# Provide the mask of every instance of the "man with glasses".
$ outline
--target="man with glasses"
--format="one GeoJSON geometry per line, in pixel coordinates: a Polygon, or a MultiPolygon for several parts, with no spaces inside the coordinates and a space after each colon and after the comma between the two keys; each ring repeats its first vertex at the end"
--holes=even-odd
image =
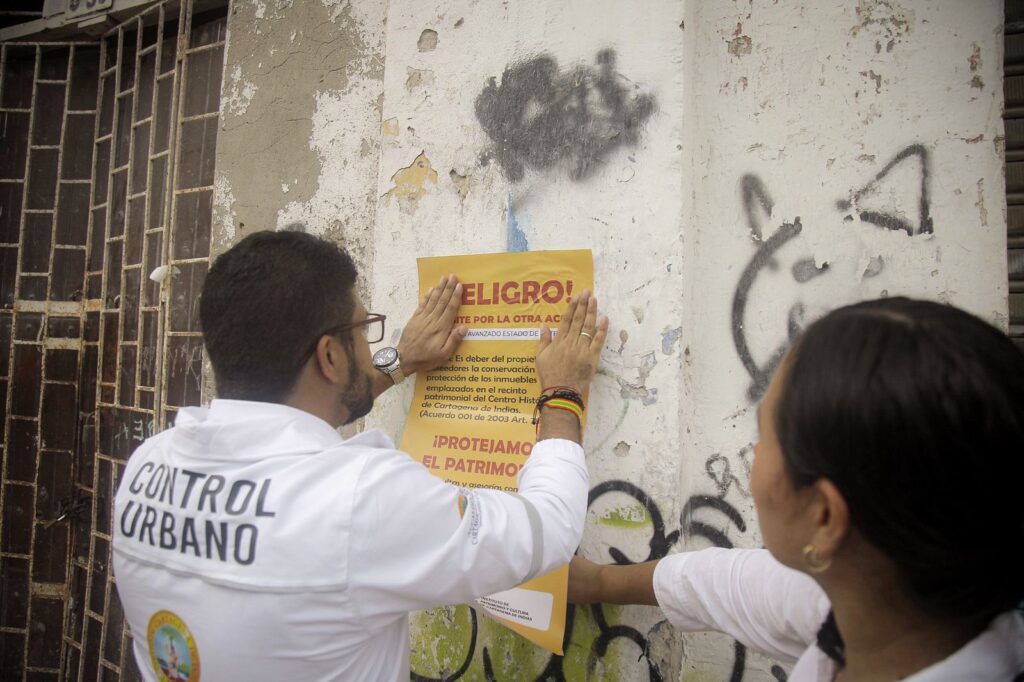
{"type": "Polygon", "coordinates": [[[385,348],[371,356],[369,343],[383,341],[385,316],[366,312],[356,290],[356,269],[349,255],[333,244],[296,231],[252,233],[219,257],[209,271],[200,300],[200,317],[219,396],[210,406],[181,409],[174,427],[149,439],[133,454],[123,474],[114,505],[114,569],[138,664],[145,680],[405,680],[409,679],[408,611],[459,603],[512,587],[569,561],[582,535],[588,490],[578,414],[571,395],[586,393],[609,326],[586,291],[568,304],[556,336],[543,327],[535,364],[542,386],[559,388],[558,396],[542,406],[537,443],[519,475],[520,494],[460,489],[436,478],[375,429],[344,440],[336,429],[370,412],[374,398],[412,372],[433,370],[448,361],[467,329],[455,325],[463,290],[454,275],[442,279],[423,300],[403,330],[397,348],[385,348]]]}

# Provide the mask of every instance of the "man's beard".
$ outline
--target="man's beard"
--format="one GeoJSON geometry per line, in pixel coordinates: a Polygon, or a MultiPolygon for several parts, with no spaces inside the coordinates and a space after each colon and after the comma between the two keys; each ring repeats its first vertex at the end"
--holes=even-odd
{"type": "Polygon", "coordinates": [[[373,406],[374,402],[371,379],[352,363],[348,390],[340,396],[341,404],[349,411],[345,424],[349,424],[369,413],[373,406]]]}

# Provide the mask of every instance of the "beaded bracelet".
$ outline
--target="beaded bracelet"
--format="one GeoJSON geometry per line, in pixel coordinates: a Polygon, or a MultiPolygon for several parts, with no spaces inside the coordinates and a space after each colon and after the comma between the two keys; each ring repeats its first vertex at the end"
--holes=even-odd
{"type": "Polygon", "coordinates": [[[553,389],[552,393],[545,395],[541,395],[536,402],[536,406],[538,409],[551,400],[562,399],[575,403],[581,412],[585,409],[583,399],[580,393],[568,387],[552,387],[544,391],[553,389]]]}
{"type": "Polygon", "coordinates": [[[542,395],[538,398],[531,423],[539,428],[541,416],[541,408],[545,406],[568,411],[574,414],[581,423],[585,407],[581,395],[572,389],[560,387],[552,387],[555,389],[551,395],[542,395]]]}

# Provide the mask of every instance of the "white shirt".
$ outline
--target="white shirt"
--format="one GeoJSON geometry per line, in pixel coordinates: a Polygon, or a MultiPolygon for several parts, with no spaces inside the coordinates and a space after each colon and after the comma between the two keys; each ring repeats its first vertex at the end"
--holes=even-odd
{"type": "MultiPolygon", "coordinates": [[[[677,554],[661,559],[654,572],[654,590],[661,609],[673,625],[687,631],[717,630],[728,634],[747,646],[786,663],[796,662],[788,682],[831,682],[837,671],[835,663],[816,646],[816,634],[831,608],[826,595],[812,578],[777,563],[767,550],[711,549],[677,554]]],[[[1007,612],[995,618],[986,630],[947,658],[904,679],[909,682],[1010,682],[1024,670],[1024,619],[1018,612],[1007,612]]]]}
{"type": "Polygon", "coordinates": [[[555,438],[538,442],[519,473],[519,496],[492,490],[462,490],[433,476],[376,429],[345,440],[323,420],[283,405],[215,399],[210,408],[183,408],[172,428],[147,440],[131,457],[119,485],[114,508],[113,567],[143,678],[158,681],[157,666],[172,680],[226,680],[409,680],[408,611],[462,602],[510,588],[568,562],[581,538],[587,504],[588,478],[581,446],[555,438]]]}

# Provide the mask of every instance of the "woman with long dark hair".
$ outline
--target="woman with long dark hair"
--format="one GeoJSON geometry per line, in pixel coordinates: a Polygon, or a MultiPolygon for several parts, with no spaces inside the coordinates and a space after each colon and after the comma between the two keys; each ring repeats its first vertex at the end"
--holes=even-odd
{"type": "Polygon", "coordinates": [[[816,321],[798,338],[779,367],[758,410],[759,437],[751,474],[751,488],[766,550],[706,549],[630,566],[601,566],[576,557],[570,570],[570,601],[659,605],[671,623],[683,630],[719,630],[772,657],[795,663],[790,682],[818,681],[911,680],[918,682],[1024,679],[1024,618],[1017,609],[1024,597],[1024,572],[1020,560],[1024,539],[1024,356],[1003,333],[975,317],[945,304],[891,297],[845,306],[816,321]]]}

